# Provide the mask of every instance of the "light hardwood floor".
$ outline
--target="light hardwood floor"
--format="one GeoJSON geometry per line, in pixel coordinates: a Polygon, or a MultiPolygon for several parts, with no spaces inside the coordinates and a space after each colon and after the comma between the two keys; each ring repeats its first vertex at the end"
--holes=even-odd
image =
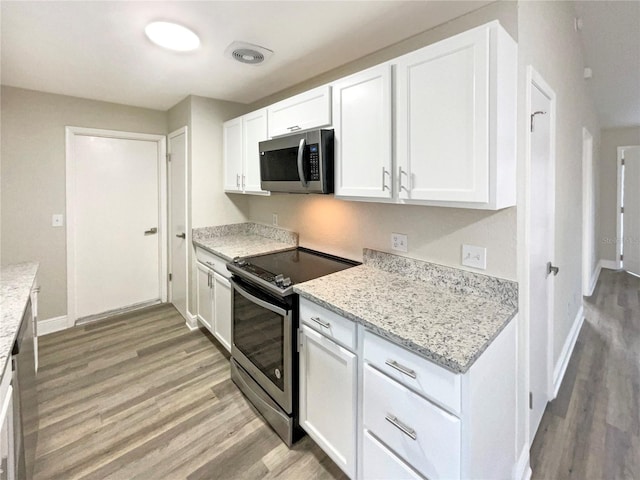
{"type": "Polygon", "coordinates": [[[584,301],[585,320],[557,398],[548,405],[531,450],[531,463],[534,479],[640,479],[640,279],[625,272],[603,269],[594,294],[584,301]]]}
{"type": "Polygon", "coordinates": [[[190,332],[173,306],[162,305],[42,337],[39,341],[40,361],[38,376],[40,423],[34,479],[154,479],[252,479],[273,478],[306,480],[346,478],[336,466],[307,436],[289,450],[248,403],[229,378],[228,358],[215,340],[201,331],[190,332]]]}

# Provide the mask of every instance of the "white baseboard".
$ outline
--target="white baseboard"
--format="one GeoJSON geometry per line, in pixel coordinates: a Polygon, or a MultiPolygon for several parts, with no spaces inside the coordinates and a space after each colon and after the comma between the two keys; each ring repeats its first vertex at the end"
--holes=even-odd
{"type": "Polygon", "coordinates": [[[553,382],[553,393],[552,400],[557,397],[561,384],[572,354],[579,334],[584,321],[584,308],[581,306],[574,320],[573,324],[564,344],[562,351],[554,369],[553,382]]]}
{"type": "Polygon", "coordinates": [[[515,466],[515,471],[513,477],[516,480],[530,480],[532,475],[532,471],[530,467],[530,456],[529,447],[526,443],[523,448],[519,457],[518,461],[515,466]]]}
{"type": "Polygon", "coordinates": [[[187,327],[190,331],[194,331],[198,329],[199,329],[198,320],[197,322],[197,317],[187,311],[187,314],[188,318],[185,323],[187,327]]]}
{"type": "Polygon", "coordinates": [[[37,325],[37,335],[42,336],[59,331],[63,330],[68,328],[67,317],[65,314],[65,316],[53,317],[53,318],[38,320],[37,325]]]}
{"type": "Polygon", "coordinates": [[[621,268],[619,262],[610,260],[602,260],[602,258],[599,262],[599,267],[613,270],[617,270],[621,268]]]}
{"type": "Polygon", "coordinates": [[[594,271],[592,273],[590,281],[590,284],[586,293],[585,291],[585,296],[586,296],[590,297],[593,293],[595,289],[600,273],[603,267],[602,266],[602,260],[600,260],[597,264],[594,271]]]}

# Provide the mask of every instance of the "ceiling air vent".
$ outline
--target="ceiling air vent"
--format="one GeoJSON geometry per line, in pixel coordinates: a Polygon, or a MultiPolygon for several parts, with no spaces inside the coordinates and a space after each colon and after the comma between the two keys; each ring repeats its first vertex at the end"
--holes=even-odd
{"type": "Polygon", "coordinates": [[[225,51],[225,56],[229,57],[239,62],[252,65],[259,65],[270,58],[273,53],[273,51],[260,46],[251,44],[246,42],[234,41],[229,45],[225,51]]]}

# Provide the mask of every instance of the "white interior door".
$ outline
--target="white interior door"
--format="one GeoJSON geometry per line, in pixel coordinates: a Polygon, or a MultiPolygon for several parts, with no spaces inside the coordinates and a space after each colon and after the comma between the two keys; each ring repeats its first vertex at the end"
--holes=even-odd
{"type": "MultiPolygon", "coordinates": [[[[67,165],[69,313],[70,324],[77,319],[162,300],[166,291],[161,282],[164,265],[162,258],[166,254],[162,242],[166,212],[162,206],[165,196],[160,186],[165,180],[160,160],[164,153],[164,138],[156,136],[152,139],[118,138],[80,134],[70,126],[67,130],[68,148],[67,165]]],[[[122,134],[132,137],[136,134],[122,134]]]]}
{"type": "Polygon", "coordinates": [[[191,236],[189,231],[186,212],[187,208],[187,126],[169,135],[168,151],[170,155],[169,170],[169,184],[170,188],[169,197],[170,204],[169,219],[170,269],[171,276],[169,300],[184,318],[188,321],[187,304],[188,293],[187,276],[187,254],[191,236]]]}
{"type": "Polygon", "coordinates": [[[531,86],[531,113],[534,126],[530,139],[531,182],[530,211],[530,268],[529,272],[530,292],[529,340],[530,388],[530,442],[534,438],[549,399],[550,385],[550,369],[552,361],[550,357],[551,317],[553,309],[553,275],[547,274],[547,263],[553,259],[555,194],[555,178],[553,158],[552,123],[552,101],[534,81],[531,86]]]}
{"type": "Polygon", "coordinates": [[[594,277],[597,261],[595,249],[595,213],[596,209],[595,200],[595,191],[593,171],[593,137],[587,129],[583,127],[583,238],[583,295],[590,296],[593,291],[595,278],[594,277]]]}
{"type": "Polygon", "coordinates": [[[624,149],[623,189],[622,196],[623,208],[622,221],[623,229],[622,233],[623,245],[623,269],[635,275],[640,276],[640,147],[632,147],[624,149]]]}

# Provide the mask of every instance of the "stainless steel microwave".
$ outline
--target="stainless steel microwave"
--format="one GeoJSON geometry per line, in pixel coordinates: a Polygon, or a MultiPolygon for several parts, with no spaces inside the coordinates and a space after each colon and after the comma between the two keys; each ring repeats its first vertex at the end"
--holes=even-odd
{"type": "Polygon", "coordinates": [[[263,190],[274,192],[299,193],[320,193],[324,194],[333,193],[334,189],[334,131],[329,129],[319,129],[301,133],[289,135],[265,141],[259,143],[261,186],[263,190]]]}

